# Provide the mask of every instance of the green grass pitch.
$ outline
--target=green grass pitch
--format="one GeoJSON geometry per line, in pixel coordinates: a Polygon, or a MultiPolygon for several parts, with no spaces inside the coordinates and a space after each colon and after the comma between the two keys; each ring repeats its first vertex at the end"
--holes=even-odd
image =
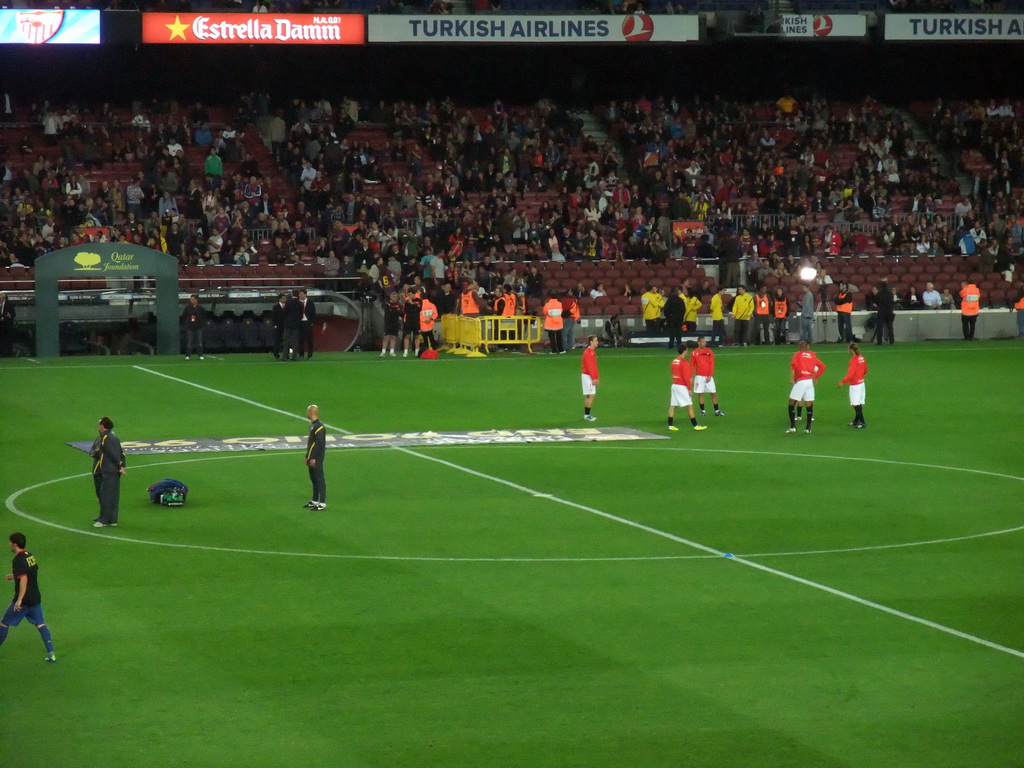
{"type": "MultiPolygon", "coordinates": [[[[45,664],[39,634],[23,622],[0,649],[0,754],[6,766],[337,766],[345,768],[662,768],[736,766],[812,768],[1018,768],[1024,764],[1024,347],[1017,342],[864,345],[869,365],[867,430],[851,430],[846,390],[837,390],[849,353],[837,344],[816,347],[829,369],[818,385],[814,434],[785,435],[790,348],[720,349],[716,372],[725,418],[706,417],[707,432],[683,430],[659,441],[338,450],[327,453],[328,511],[302,510],[310,492],[300,450],[130,457],[118,528],[93,531],[96,509],[87,456],[64,443],[93,439],[98,418],[109,414],[123,440],[306,434],[305,407],[314,401],[331,427],[356,432],[583,427],[578,355],[494,355],[487,359],[381,360],[374,354],[330,354],[296,365],[243,355],[215,359],[113,358],[2,361],[3,534],[22,529],[41,564],[41,585],[60,663],[45,664]],[[167,476],[185,480],[193,489],[186,507],[176,510],[150,505],[145,487],[167,476]]],[[[601,349],[597,426],[628,426],[666,435],[670,352],[601,349]]]]}

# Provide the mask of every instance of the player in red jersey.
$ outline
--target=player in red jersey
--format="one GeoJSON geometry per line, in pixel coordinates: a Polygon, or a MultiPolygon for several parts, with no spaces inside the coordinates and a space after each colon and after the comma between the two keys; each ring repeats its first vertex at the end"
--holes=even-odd
{"type": "Polygon", "coordinates": [[[691,423],[695,431],[702,431],[708,428],[703,425],[698,425],[692,404],[691,391],[693,380],[693,370],[688,359],[690,348],[684,343],[678,347],[679,356],[672,361],[671,368],[673,382],[671,387],[670,404],[668,412],[668,430],[677,432],[679,428],[674,425],[674,414],[676,406],[686,406],[691,423]]]}
{"type": "Polygon", "coordinates": [[[691,360],[695,371],[693,392],[697,394],[701,417],[705,415],[704,392],[710,393],[715,416],[725,416],[724,412],[720,410],[716,386],[714,379],[714,353],[712,349],[706,346],[706,339],[702,336],[697,339],[698,348],[691,354],[691,360]]]}
{"type": "Polygon", "coordinates": [[[587,344],[582,356],[582,372],[581,377],[584,400],[584,419],[588,421],[596,421],[596,417],[592,415],[591,411],[599,380],[599,374],[595,349],[599,346],[598,336],[592,335],[588,337],[587,344]]]}
{"type": "Polygon", "coordinates": [[[814,381],[825,372],[826,367],[810,349],[810,343],[806,340],[801,340],[798,351],[794,354],[791,364],[791,389],[788,408],[790,427],[786,433],[796,433],[796,404],[802,400],[806,405],[806,424],[805,433],[810,435],[813,418],[814,381]]]}
{"type": "Polygon", "coordinates": [[[849,346],[851,357],[846,376],[837,384],[837,388],[841,388],[846,383],[850,384],[849,395],[850,403],[855,412],[855,420],[848,425],[860,429],[866,426],[863,413],[863,407],[866,398],[865,379],[868,369],[864,356],[860,354],[858,345],[852,342],[849,346]]]}

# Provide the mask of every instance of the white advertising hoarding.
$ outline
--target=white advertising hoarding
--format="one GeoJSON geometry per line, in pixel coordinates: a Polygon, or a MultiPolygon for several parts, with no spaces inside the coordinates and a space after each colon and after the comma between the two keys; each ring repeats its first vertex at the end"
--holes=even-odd
{"type": "Polygon", "coordinates": [[[865,37],[867,33],[867,22],[866,17],[858,14],[838,15],[783,15],[779,17],[780,28],[778,34],[785,37],[831,38],[846,37],[865,37]]]}
{"type": "Polygon", "coordinates": [[[499,15],[461,17],[430,15],[368,15],[368,43],[540,43],[553,44],[602,43],[690,42],[699,40],[699,16],[665,15],[651,16],[642,12],[625,16],[499,15]]]}
{"type": "Polygon", "coordinates": [[[1024,41],[1024,16],[1005,14],[890,14],[885,16],[885,40],[893,41],[1024,41]]]}

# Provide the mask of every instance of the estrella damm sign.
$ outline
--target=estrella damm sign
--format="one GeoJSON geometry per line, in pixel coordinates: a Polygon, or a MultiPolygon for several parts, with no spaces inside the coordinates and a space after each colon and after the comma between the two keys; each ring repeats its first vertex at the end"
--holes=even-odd
{"type": "Polygon", "coordinates": [[[142,39],[144,43],[169,44],[307,44],[330,45],[361,45],[366,41],[363,16],[359,14],[185,13],[147,13],[142,13],[143,21],[142,39]]]}

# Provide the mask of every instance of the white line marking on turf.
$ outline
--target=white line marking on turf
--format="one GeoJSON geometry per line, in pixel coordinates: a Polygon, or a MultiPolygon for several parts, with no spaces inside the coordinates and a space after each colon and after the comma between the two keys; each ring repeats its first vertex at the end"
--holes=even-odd
{"type": "MultiPolygon", "coordinates": [[[[7,497],[6,506],[13,514],[36,523],[71,533],[152,546],[203,550],[244,554],[288,555],[315,558],[330,558],[356,560],[373,560],[447,562],[627,562],[709,559],[719,556],[710,554],[690,555],[577,557],[454,557],[383,555],[356,555],[329,553],[291,552],[172,543],[114,535],[67,526],[30,515],[16,506],[15,501],[24,494],[49,485],[89,476],[87,472],[46,481],[17,490],[7,497]]],[[[737,557],[746,558],[788,557],[806,555],[839,554],[914,547],[964,541],[1014,533],[1024,531],[1024,525],[1016,527],[953,537],[910,542],[842,548],[779,552],[741,553],[737,557]]],[[[263,456],[292,456],[294,451],[253,451],[223,454],[139,464],[144,467],[172,466],[180,464],[263,456]]],[[[552,499],[552,494],[534,493],[534,497],[552,499]]],[[[667,451],[697,449],[662,448],[667,451]]],[[[363,451],[391,450],[380,448],[363,451]]],[[[602,446],[610,449],[618,446],[602,446]]]]}
{"type": "MultiPolygon", "coordinates": [[[[241,554],[301,557],[323,559],[388,561],[539,563],[579,563],[709,559],[716,556],[707,554],[692,555],[584,557],[459,557],[345,554],[308,552],[292,552],[157,541],[109,534],[64,525],[29,514],[17,507],[16,502],[19,497],[34,490],[65,481],[90,477],[91,473],[80,473],[46,481],[22,488],[10,494],[6,500],[6,506],[14,514],[27,520],[65,532],[123,542],[169,548],[241,554]]],[[[151,467],[250,457],[256,453],[263,456],[294,455],[285,451],[221,454],[181,460],[149,463],[140,466],[151,467]]]]}
{"type": "MultiPolygon", "coordinates": [[[[1016,650],[923,618],[915,616],[828,586],[740,557],[733,556],[729,559],[744,565],[847,600],[948,634],[965,640],[1024,659],[1024,651],[1016,650]]],[[[715,548],[594,508],[551,495],[551,501],[613,521],[689,547],[708,554],[725,557],[726,553],[715,548]]],[[[462,472],[531,494],[539,492],[525,486],[460,465],[405,448],[395,448],[400,452],[437,463],[462,472]]],[[[230,397],[274,412],[283,413],[287,412],[245,398],[146,369],[140,366],[134,366],[140,370],[151,373],[214,393],[230,397]]],[[[324,424],[329,428],[347,434],[352,432],[324,424]]],[[[299,419],[306,418],[297,414],[288,414],[299,419]]]]}

